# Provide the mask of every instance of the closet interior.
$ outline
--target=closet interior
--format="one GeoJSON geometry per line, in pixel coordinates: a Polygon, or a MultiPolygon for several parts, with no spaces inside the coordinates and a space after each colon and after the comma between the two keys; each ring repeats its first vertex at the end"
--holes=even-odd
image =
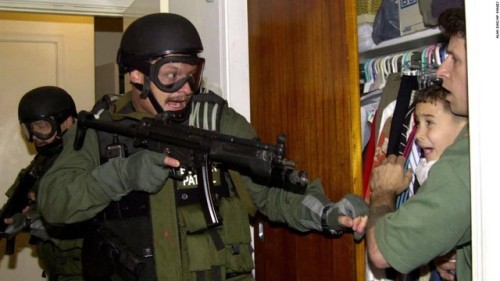
{"type": "MultiPolygon", "coordinates": [[[[363,194],[365,198],[370,198],[370,174],[373,168],[379,165],[388,154],[404,155],[407,159],[407,166],[415,171],[422,155],[415,141],[415,125],[413,115],[414,108],[413,99],[415,92],[440,81],[436,78],[436,71],[446,57],[446,40],[436,25],[436,21],[430,26],[410,34],[383,41],[377,45],[366,43],[366,36],[361,37],[362,33],[361,28],[366,20],[366,14],[360,17],[358,9],[359,39],[358,47],[360,51],[359,56],[360,86],[361,127],[363,158],[363,194]]],[[[372,267],[367,263],[365,280],[403,280],[400,274],[391,270],[379,270],[372,267]]],[[[396,207],[398,207],[411,197],[418,189],[418,183],[414,180],[407,190],[397,197],[396,207]]],[[[377,16],[386,1],[381,1],[377,16]]],[[[402,3],[407,1],[397,1],[401,9],[402,3]]],[[[425,22],[425,15],[420,16],[425,22]]]]}

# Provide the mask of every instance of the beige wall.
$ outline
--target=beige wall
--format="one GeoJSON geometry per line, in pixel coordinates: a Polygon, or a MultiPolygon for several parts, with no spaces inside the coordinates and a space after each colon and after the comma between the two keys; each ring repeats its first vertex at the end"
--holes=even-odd
{"type": "MultiPolygon", "coordinates": [[[[33,156],[33,149],[29,152],[30,145],[25,143],[21,135],[17,115],[17,109],[18,103],[23,94],[36,87],[46,85],[54,85],[62,87],[73,96],[78,109],[88,109],[94,104],[94,28],[93,17],[81,16],[68,16],[41,14],[9,13],[0,12],[0,97],[2,101],[0,105],[0,155],[2,159],[0,163],[0,204],[3,205],[7,198],[3,195],[14,180],[20,169],[28,165],[33,156]]],[[[15,280],[46,280],[41,277],[41,271],[32,249],[27,246],[25,237],[19,237],[17,247],[18,254],[13,256],[4,255],[4,240],[0,241],[0,280],[4,281],[15,280]]]]}

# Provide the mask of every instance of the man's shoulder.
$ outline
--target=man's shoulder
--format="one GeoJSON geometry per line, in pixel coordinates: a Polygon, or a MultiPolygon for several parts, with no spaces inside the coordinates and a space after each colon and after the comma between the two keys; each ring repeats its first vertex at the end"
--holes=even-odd
{"type": "Polygon", "coordinates": [[[468,129],[464,127],[464,129],[457,138],[454,143],[447,148],[442,155],[435,165],[442,165],[446,163],[452,166],[457,167],[468,167],[469,165],[470,154],[469,145],[468,129]]]}
{"type": "Polygon", "coordinates": [[[193,101],[196,102],[207,102],[216,103],[220,104],[227,105],[227,101],[222,97],[213,91],[209,89],[205,88],[201,88],[199,93],[193,96],[193,101]]]}
{"type": "Polygon", "coordinates": [[[229,106],[227,101],[222,97],[213,91],[205,88],[201,89],[199,94],[194,95],[192,100],[194,104],[193,112],[201,112],[206,109],[201,109],[200,106],[202,104],[209,104],[209,107],[211,107],[210,112],[218,112],[218,114],[209,114],[214,116],[217,115],[220,121],[221,128],[220,129],[222,133],[234,135],[238,135],[243,131],[247,130],[250,125],[247,119],[233,108],[229,106]]]}
{"type": "Polygon", "coordinates": [[[470,190],[470,160],[469,141],[468,137],[459,137],[454,143],[445,150],[438,161],[434,164],[429,172],[429,176],[428,181],[435,183],[436,179],[442,186],[449,187],[454,186],[455,190],[458,185],[463,186],[466,190],[470,190]],[[453,180],[454,184],[450,184],[453,180]]]}

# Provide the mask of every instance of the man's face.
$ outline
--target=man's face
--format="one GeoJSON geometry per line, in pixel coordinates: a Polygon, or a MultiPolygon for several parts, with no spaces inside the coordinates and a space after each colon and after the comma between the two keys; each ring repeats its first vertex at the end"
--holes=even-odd
{"type": "MultiPolygon", "coordinates": [[[[198,84],[196,78],[201,80],[201,74],[203,65],[193,64],[182,62],[167,62],[160,65],[152,75],[156,75],[152,80],[156,77],[156,81],[150,81],[150,89],[157,101],[164,111],[179,111],[184,109],[187,105],[196,89],[192,88],[194,81],[197,86],[198,84]],[[163,91],[159,86],[156,83],[163,87],[163,91]],[[190,79],[195,76],[196,79],[190,79]]],[[[156,109],[152,106],[151,101],[149,99],[135,99],[140,105],[140,107],[153,114],[157,114],[156,109]]],[[[139,75],[139,84],[143,84],[145,76],[141,72],[131,73],[132,77],[135,75],[139,75]]]]}
{"type": "Polygon", "coordinates": [[[451,93],[447,97],[451,107],[451,110],[454,114],[462,116],[468,116],[468,101],[467,78],[467,58],[465,44],[465,38],[456,36],[452,36],[447,48],[447,57],[437,71],[437,76],[443,80],[443,87],[451,93]]]}

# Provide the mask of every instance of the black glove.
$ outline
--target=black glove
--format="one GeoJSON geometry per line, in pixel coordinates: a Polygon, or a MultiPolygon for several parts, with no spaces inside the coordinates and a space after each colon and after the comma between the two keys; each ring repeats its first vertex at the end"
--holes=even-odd
{"type": "Polygon", "coordinates": [[[4,232],[5,234],[10,235],[15,235],[20,232],[24,230],[25,230],[28,225],[28,219],[25,214],[19,213],[17,213],[12,216],[13,222],[7,226],[4,232]]]}
{"type": "Polygon", "coordinates": [[[106,192],[110,195],[111,199],[116,200],[127,194],[132,190],[143,191],[150,193],[157,193],[162,187],[169,175],[169,168],[164,165],[163,161],[165,156],[162,154],[146,150],[142,150],[126,158],[115,158],[111,159],[106,163],[94,169],[92,174],[96,181],[102,185],[107,187],[106,192]]]}
{"type": "MultiPolygon", "coordinates": [[[[348,194],[336,203],[330,201],[325,195],[322,189],[318,186],[314,186],[307,191],[302,203],[305,206],[302,221],[303,225],[307,228],[313,229],[335,235],[340,235],[345,227],[338,222],[338,217],[342,215],[348,216],[352,218],[368,215],[369,209],[363,198],[353,194],[348,194]]],[[[359,237],[354,238],[359,239],[359,237]]]]}
{"type": "Polygon", "coordinates": [[[344,226],[338,223],[338,217],[342,215],[354,218],[368,215],[369,209],[363,198],[353,194],[346,194],[341,200],[336,203],[330,203],[325,205],[322,211],[321,220],[322,227],[324,231],[330,232],[333,234],[342,230],[344,226]]]}

